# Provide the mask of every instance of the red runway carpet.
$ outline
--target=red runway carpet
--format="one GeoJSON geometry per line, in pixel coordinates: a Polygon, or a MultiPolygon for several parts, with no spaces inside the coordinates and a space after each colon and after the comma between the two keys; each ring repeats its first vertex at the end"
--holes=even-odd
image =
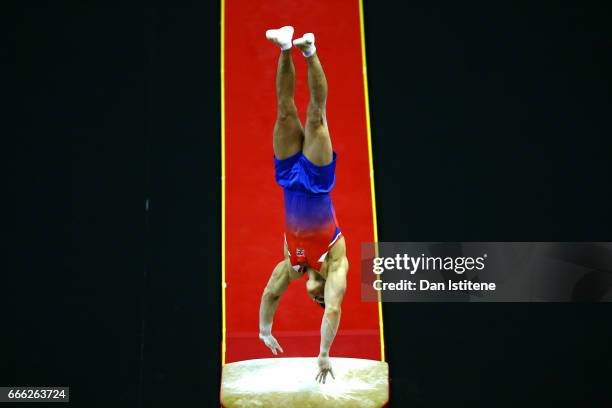
{"type": "MultiPolygon", "coordinates": [[[[284,214],[282,189],[274,182],[272,132],[276,114],[275,75],[279,49],[265,39],[265,30],[290,24],[296,28],[296,38],[307,32],[315,32],[318,53],[327,76],[329,87],[327,117],[334,150],[338,153],[336,186],[332,193],[339,223],[346,239],[350,266],[347,292],[342,308],[342,319],[339,332],[331,350],[331,356],[382,359],[381,338],[378,304],[360,302],[360,243],[374,241],[373,209],[370,179],[359,4],[359,0],[343,0],[308,2],[291,0],[286,1],[226,0],[224,21],[225,203],[225,307],[226,347],[225,362],[272,357],[271,352],[258,340],[258,310],[261,293],[273,268],[283,258],[283,242],[284,214]]],[[[280,302],[272,331],[285,351],[283,357],[303,356],[315,357],[319,350],[319,331],[323,309],[311,301],[306,291],[305,278],[292,283],[280,302]]],[[[303,122],[308,98],[305,61],[300,52],[294,49],[293,55],[297,73],[296,102],[303,122]]]]}

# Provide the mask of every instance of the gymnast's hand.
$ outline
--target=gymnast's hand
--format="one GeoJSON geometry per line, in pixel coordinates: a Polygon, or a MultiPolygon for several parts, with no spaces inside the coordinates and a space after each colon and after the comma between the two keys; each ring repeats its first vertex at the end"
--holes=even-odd
{"type": "Polygon", "coordinates": [[[270,332],[266,333],[260,332],[259,337],[272,352],[275,355],[277,355],[277,350],[281,352],[281,353],[285,352],[283,350],[276,339],[272,336],[270,332]]]}
{"type": "Polygon", "coordinates": [[[328,372],[334,380],[335,378],[332,369],[331,364],[331,360],[327,354],[321,353],[318,357],[318,363],[319,371],[316,377],[316,381],[325,384],[326,379],[328,372]]]}

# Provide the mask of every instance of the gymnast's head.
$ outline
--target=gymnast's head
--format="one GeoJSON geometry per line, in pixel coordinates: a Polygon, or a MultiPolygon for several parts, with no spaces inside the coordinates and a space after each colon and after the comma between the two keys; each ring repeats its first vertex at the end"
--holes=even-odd
{"type": "Polygon", "coordinates": [[[324,297],[325,280],[318,273],[313,270],[309,269],[308,274],[308,279],[306,283],[306,288],[309,295],[314,301],[322,307],[325,308],[324,297]]]}

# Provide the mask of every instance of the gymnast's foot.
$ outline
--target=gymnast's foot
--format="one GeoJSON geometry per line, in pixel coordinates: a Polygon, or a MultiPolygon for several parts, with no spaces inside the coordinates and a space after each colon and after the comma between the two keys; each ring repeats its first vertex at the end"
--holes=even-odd
{"type": "Polygon", "coordinates": [[[292,26],[285,26],[278,29],[271,29],[266,31],[266,38],[272,42],[280,47],[282,51],[290,49],[292,45],[292,40],[294,29],[292,26]]]}
{"type": "Polygon", "coordinates": [[[305,33],[302,37],[297,39],[293,41],[294,46],[302,51],[302,54],[307,58],[311,56],[316,52],[315,41],[315,37],[313,33],[305,33]]]}

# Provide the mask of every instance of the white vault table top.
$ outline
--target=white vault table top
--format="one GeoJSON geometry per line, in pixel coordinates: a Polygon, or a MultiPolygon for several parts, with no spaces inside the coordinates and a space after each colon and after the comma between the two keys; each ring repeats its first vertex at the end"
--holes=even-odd
{"type": "Polygon", "coordinates": [[[247,360],[226,364],[223,368],[221,390],[221,402],[225,408],[244,407],[280,407],[284,408],[303,407],[373,407],[381,407],[388,401],[388,366],[386,362],[362,359],[331,357],[335,380],[328,374],[325,385],[314,381],[318,371],[317,358],[276,358],[247,360]]]}

